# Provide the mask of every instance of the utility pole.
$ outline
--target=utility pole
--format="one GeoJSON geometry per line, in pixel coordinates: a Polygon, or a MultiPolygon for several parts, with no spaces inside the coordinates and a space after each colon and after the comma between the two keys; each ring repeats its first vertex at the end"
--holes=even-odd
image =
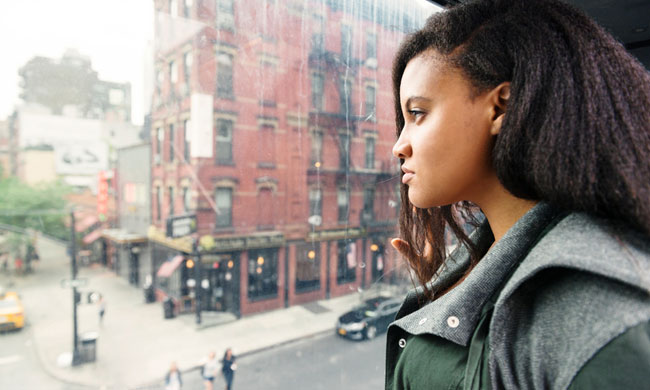
{"type": "MultiPolygon", "coordinates": [[[[74,284],[72,288],[73,294],[73,349],[72,364],[73,366],[81,364],[78,346],[77,310],[77,289],[74,284]]],[[[70,211],[71,223],[70,233],[71,237],[70,243],[71,269],[71,277],[73,281],[77,278],[76,249],[76,242],[75,221],[74,210],[70,211]]]]}

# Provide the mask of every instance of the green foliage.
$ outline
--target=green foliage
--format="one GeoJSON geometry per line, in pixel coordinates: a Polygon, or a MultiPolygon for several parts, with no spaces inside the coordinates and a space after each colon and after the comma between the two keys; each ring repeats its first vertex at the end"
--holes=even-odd
{"type": "Polygon", "coordinates": [[[65,225],[65,221],[68,217],[65,195],[71,192],[69,187],[59,182],[35,186],[30,186],[12,177],[0,180],[0,223],[37,230],[61,239],[68,239],[69,232],[65,225]]]}

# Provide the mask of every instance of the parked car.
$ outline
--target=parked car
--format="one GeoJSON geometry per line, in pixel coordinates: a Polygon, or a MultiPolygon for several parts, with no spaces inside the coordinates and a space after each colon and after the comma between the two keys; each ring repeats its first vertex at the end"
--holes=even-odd
{"type": "Polygon", "coordinates": [[[401,300],[382,296],[370,299],[339,317],[336,326],[336,331],[338,335],[352,339],[372,339],[378,334],[386,331],[389,324],[393,321],[398,310],[401,305],[401,300]]]}
{"type": "Polygon", "coordinates": [[[13,292],[7,292],[3,294],[0,292],[0,331],[23,328],[24,324],[24,308],[17,293],[13,292]]]}

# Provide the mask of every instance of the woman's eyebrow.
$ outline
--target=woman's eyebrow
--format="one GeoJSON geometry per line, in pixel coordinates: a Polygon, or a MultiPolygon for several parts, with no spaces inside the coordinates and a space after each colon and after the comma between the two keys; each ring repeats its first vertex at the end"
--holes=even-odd
{"type": "Polygon", "coordinates": [[[420,96],[412,96],[408,98],[405,103],[405,107],[410,107],[412,104],[417,103],[425,103],[430,102],[430,99],[420,96]]]}

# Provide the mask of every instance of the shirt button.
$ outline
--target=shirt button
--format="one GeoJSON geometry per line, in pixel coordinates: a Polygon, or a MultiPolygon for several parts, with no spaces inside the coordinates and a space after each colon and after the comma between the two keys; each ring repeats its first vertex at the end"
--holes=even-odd
{"type": "Polygon", "coordinates": [[[427,318],[423,318],[419,321],[419,325],[423,325],[427,320],[427,318]]]}
{"type": "Polygon", "coordinates": [[[399,340],[398,344],[400,348],[404,348],[406,345],[406,340],[403,338],[399,340]]]}
{"type": "Polygon", "coordinates": [[[448,316],[447,322],[448,326],[452,328],[457,328],[459,325],[459,321],[458,317],[454,316],[450,316],[449,318],[448,316]]]}

